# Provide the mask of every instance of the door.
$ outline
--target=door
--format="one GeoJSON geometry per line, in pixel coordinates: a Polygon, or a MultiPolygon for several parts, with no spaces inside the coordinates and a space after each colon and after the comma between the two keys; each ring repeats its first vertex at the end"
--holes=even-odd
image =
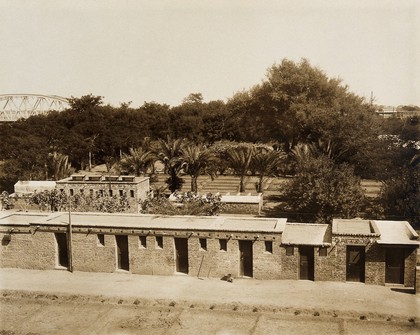
{"type": "Polygon", "coordinates": [[[239,241],[240,261],[240,276],[252,277],[253,275],[253,245],[252,241],[239,241]]]}
{"type": "Polygon", "coordinates": [[[359,282],[365,282],[365,246],[347,246],[346,265],[347,263],[346,272],[346,281],[359,282]]]}
{"type": "Polygon", "coordinates": [[[385,282],[395,284],[404,284],[404,271],[405,253],[403,248],[386,248],[385,251],[385,267],[386,265],[385,274],[385,282]]]}
{"type": "Polygon", "coordinates": [[[175,259],[176,263],[176,272],[180,272],[183,273],[188,274],[189,269],[188,254],[188,239],[186,238],[175,238],[175,249],[176,255],[175,259]]]}
{"type": "Polygon", "coordinates": [[[116,238],[117,252],[117,265],[118,269],[129,271],[129,257],[128,240],[128,236],[124,235],[116,235],[115,238],[116,238]]]}
{"type": "Polygon", "coordinates": [[[309,246],[302,246],[300,247],[299,248],[299,262],[300,264],[299,279],[304,280],[314,280],[314,248],[309,246]]]}
{"type": "Polygon", "coordinates": [[[55,236],[57,245],[57,249],[58,255],[57,254],[58,266],[62,266],[67,268],[69,265],[68,248],[67,235],[66,233],[55,233],[55,236]]]}

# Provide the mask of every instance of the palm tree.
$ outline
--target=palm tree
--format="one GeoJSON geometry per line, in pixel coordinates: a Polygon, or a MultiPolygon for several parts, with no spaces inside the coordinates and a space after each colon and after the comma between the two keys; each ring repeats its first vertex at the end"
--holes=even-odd
{"type": "Polygon", "coordinates": [[[259,177],[257,185],[257,192],[262,192],[264,183],[266,177],[272,176],[276,176],[280,165],[284,163],[283,159],[287,156],[282,152],[273,150],[261,149],[254,156],[251,163],[253,165],[254,169],[259,177]]]}
{"type": "Polygon", "coordinates": [[[146,173],[148,168],[153,164],[154,160],[154,156],[152,152],[142,148],[143,147],[129,149],[129,154],[124,154],[121,160],[120,165],[121,168],[129,173],[133,173],[137,176],[146,173]]]}
{"type": "Polygon", "coordinates": [[[240,177],[240,183],[239,192],[244,192],[245,188],[244,187],[244,179],[248,172],[250,165],[254,152],[254,147],[247,145],[241,145],[236,147],[228,149],[226,153],[226,156],[229,167],[233,170],[234,174],[240,177]]]}
{"type": "Polygon", "coordinates": [[[162,139],[159,139],[155,148],[154,152],[158,160],[164,164],[166,172],[169,176],[167,183],[171,192],[174,192],[182,187],[182,180],[179,176],[179,172],[181,171],[182,167],[182,154],[181,150],[184,144],[185,140],[183,139],[177,139],[173,140],[168,137],[166,141],[162,139]]]}
{"type": "Polygon", "coordinates": [[[197,181],[200,174],[208,172],[213,178],[214,174],[214,169],[212,169],[212,164],[216,162],[216,158],[215,155],[202,145],[189,144],[181,149],[183,164],[182,162],[182,167],[185,172],[186,173],[191,176],[191,192],[197,192],[198,190],[197,181]]]}

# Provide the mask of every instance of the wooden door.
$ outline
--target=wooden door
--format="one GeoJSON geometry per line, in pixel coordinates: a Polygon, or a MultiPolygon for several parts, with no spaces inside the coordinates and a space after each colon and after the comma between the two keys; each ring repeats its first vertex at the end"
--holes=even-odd
{"type": "Polygon", "coordinates": [[[118,269],[120,269],[128,271],[129,269],[129,256],[128,241],[128,237],[125,235],[116,235],[117,253],[117,265],[118,269]]]}
{"type": "Polygon", "coordinates": [[[189,269],[188,250],[188,239],[186,238],[175,238],[175,250],[176,254],[175,258],[176,264],[176,271],[179,272],[188,274],[189,269]]]}
{"type": "Polygon", "coordinates": [[[299,265],[300,263],[299,279],[304,280],[314,280],[314,248],[310,246],[302,246],[300,247],[299,248],[299,265]]]}
{"type": "Polygon", "coordinates": [[[365,246],[347,246],[347,250],[346,261],[347,264],[346,269],[346,281],[359,282],[365,282],[365,246]]]}
{"type": "Polygon", "coordinates": [[[240,263],[240,276],[252,277],[253,275],[253,245],[252,241],[248,241],[242,240],[244,241],[239,241],[240,263]]]}
{"type": "Polygon", "coordinates": [[[385,282],[395,284],[404,284],[404,271],[405,253],[403,248],[387,248],[385,251],[385,263],[386,267],[385,272],[385,282]]]}

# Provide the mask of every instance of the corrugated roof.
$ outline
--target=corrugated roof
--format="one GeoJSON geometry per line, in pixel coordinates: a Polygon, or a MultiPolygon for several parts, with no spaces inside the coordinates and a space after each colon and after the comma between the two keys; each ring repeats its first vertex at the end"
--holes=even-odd
{"type": "Polygon", "coordinates": [[[328,226],[327,224],[317,224],[295,223],[287,223],[285,227],[282,237],[282,244],[301,245],[313,245],[317,246],[328,245],[331,241],[328,240],[327,232],[328,226]]]}
{"type": "MultiPolygon", "coordinates": [[[[268,219],[258,218],[240,218],[195,216],[170,216],[148,215],[113,214],[93,213],[72,213],[71,219],[74,226],[111,227],[150,229],[165,229],[188,230],[203,230],[226,231],[243,231],[266,232],[271,232],[282,233],[287,219],[267,218],[268,219]]],[[[44,224],[60,225],[64,225],[68,224],[68,213],[61,213],[57,215],[52,215],[44,220],[44,224]]]]}
{"type": "Polygon", "coordinates": [[[379,244],[405,245],[419,245],[418,235],[412,228],[408,222],[404,221],[374,221],[380,232],[380,237],[377,242],[379,244]]]}

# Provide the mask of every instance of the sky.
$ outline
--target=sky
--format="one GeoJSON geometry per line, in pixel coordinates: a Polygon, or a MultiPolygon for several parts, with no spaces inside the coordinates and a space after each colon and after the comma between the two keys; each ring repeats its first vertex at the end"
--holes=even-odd
{"type": "Polygon", "coordinates": [[[239,91],[248,89],[264,80],[268,68],[286,58],[297,62],[304,57],[332,78],[340,78],[349,90],[369,100],[373,91],[374,103],[392,106],[414,104],[420,106],[420,0],[296,0],[292,1],[244,0],[174,0],[170,1],[116,0],[0,0],[0,94],[38,94],[80,97],[87,94],[104,96],[104,102],[116,106],[124,102],[132,102],[131,107],[139,107],[145,102],[155,101],[175,106],[191,93],[202,93],[205,101],[226,100],[239,91]]]}

